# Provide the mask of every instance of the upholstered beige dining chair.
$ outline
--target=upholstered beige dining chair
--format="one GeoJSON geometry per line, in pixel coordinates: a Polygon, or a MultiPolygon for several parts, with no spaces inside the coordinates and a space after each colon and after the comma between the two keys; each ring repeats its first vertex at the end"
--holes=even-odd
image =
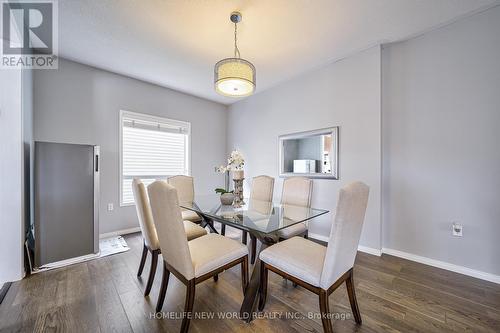
{"type": "MultiPolygon", "coordinates": [[[[254,200],[264,202],[272,202],[273,197],[274,185],[275,178],[265,175],[261,175],[253,178],[252,181],[252,186],[250,196],[250,201],[254,200]]],[[[251,236],[251,263],[254,264],[255,263],[256,251],[257,240],[255,236],[251,236]]],[[[243,230],[242,236],[242,240],[243,244],[247,244],[247,232],[243,230]]]]}
{"type": "MultiPolygon", "coordinates": [[[[144,242],[143,250],[137,276],[140,277],[142,273],[146,260],[149,251],[152,255],[150,271],[144,294],[148,296],[152,286],[157,266],[157,260],[160,253],[160,248],[155,226],[153,220],[151,209],[146,189],[141,180],[136,178],[132,181],[132,186],[135,204],[140,227],[144,242]]],[[[207,234],[206,230],[198,225],[188,221],[183,221],[186,237],[188,241],[207,234]]]]}
{"type": "Polygon", "coordinates": [[[266,175],[262,175],[252,178],[252,186],[250,195],[250,199],[264,201],[272,201],[273,197],[274,184],[275,180],[274,178],[266,175]]]}
{"type": "MultiPolygon", "coordinates": [[[[283,183],[283,187],[282,191],[281,204],[285,205],[305,207],[310,207],[312,194],[313,183],[312,179],[301,177],[292,177],[284,179],[283,183]]],[[[299,223],[278,231],[278,237],[281,239],[287,239],[296,236],[308,237],[308,229],[306,223],[299,223]]]]}
{"type": "Polygon", "coordinates": [[[241,263],[241,271],[242,287],[245,291],[248,279],[248,250],[246,246],[232,239],[213,233],[200,237],[188,242],[186,238],[182,237],[183,231],[181,225],[182,217],[178,201],[177,190],[165,181],[157,181],[148,186],[148,191],[150,199],[153,217],[157,232],[163,259],[163,276],[156,311],[161,312],[168,285],[169,277],[171,273],[187,286],[184,316],[181,327],[181,332],[187,332],[193,307],[196,284],[215,276],[227,269],[241,263]]]}
{"type": "MultiPolygon", "coordinates": [[[[180,175],[168,177],[167,181],[169,184],[176,188],[179,196],[179,204],[191,204],[194,200],[194,194],[195,196],[194,187],[194,178],[190,176],[180,175]]],[[[182,219],[197,223],[200,223],[202,219],[196,212],[190,210],[182,209],[182,219]]]]}
{"type": "Polygon", "coordinates": [[[263,310],[266,302],[268,269],[319,295],[320,310],[324,332],[332,332],[331,316],[329,312],[328,296],[345,281],[351,307],[356,323],[361,324],[361,317],[355,294],[353,278],[353,268],[365,215],[370,187],[360,182],[354,182],[340,190],[336,211],[327,247],[300,237],[294,237],[274,245],[262,251],[259,256],[261,260],[261,280],[259,304],[259,310],[263,310]]]}

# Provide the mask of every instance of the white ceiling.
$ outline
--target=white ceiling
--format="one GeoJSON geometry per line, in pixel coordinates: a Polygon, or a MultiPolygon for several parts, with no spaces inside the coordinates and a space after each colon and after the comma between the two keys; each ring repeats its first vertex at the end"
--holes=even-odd
{"type": "Polygon", "coordinates": [[[498,4],[500,0],[246,0],[78,0],[59,0],[59,55],[66,58],[192,94],[225,104],[230,104],[239,100],[218,95],[213,89],[213,65],[219,60],[233,55],[233,26],[229,20],[229,13],[238,9],[244,17],[238,28],[239,47],[242,57],[252,62],[257,67],[257,93],[301,73],[382,42],[398,41],[453,21],[470,13],[498,4]]]}

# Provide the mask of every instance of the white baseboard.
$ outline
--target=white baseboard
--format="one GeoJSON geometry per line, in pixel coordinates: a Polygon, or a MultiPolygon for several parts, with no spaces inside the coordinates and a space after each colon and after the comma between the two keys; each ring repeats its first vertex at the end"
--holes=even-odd
{"type": "MultiPolygon", "coordinates": [[[[499,284],[500,284],[500,276],[485,272],[437,260],[413,254],[388,248],[377,249],[359,245],[357,250],[359,251],[373,255],[380,256],[383,254],[387,254],[435,267],[451,271],[473,277],[499,284]]],[[[328,242],[328,237],[317,234],[309,233],[309,237],[315,239],[326,242],[328,242]]]]}
{"type": "Polygon", "coordinates": [[[462,274],[477,278],[495,283],[500,284],[500,276],[485,272],[449,263],[425,257],[401,251],[387,248],[383,248],[381,253],[384,253],[420,263],[435,267],[440,268],[462,274]]]}
{"type": "Polygon", "coordinates": [[[140,232],[140,227],[133,227],[135,228],[130,228],[121,230],[100,234],[100,239],[112,237],[116,236],[129,234],[133,233],[140,232]]]}
{"type": "Polygon", "coordinates": [[[98,253],[81,256],[74,258],[67,259],[52,263],[47,264],[33,270],[32,272],[33,274],[43,272],[49,270],[67,266],[87,261],[94,259],[99,257],[100,253],[98,251],[98,253]]]}
{"type": "Polygon", "coordinates": [[[319,234],[310,233],[309,231],[308,236],[310,238],[312,238],[320,241],[327,242],[328,242],[329,239],[330,238],[319,234]]]}
{"type": "Polygon", "coordinates": [[[379,249],[368,247],[360,245],[358,245],[358,251],[366,253],[377,256],[381,256],[382,255],[382,251],[379,249]]]}
{"type": "MultiPolygon", "coordinates": [[[[360,245],[358,247],[358,251],[378,256],[381,256],[381,250],[364,246],[360,245]]],[[[317,234],[311,233],[309,233],[309,238],[311,238],[325,242],[328,242],[329,238],[325,236],[317,234]]]]}

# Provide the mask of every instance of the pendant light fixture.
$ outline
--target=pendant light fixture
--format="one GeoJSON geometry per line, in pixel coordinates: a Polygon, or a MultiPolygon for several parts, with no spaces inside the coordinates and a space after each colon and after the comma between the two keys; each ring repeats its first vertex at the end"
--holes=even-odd
{"type": "Polygon", "coordinates": [[[215,64],[214,75],[215,90],[219,94],[232,97],[241,97],[250,95],[254,92],[256,84],[256,71],[254,65],[248,61],[240,57],[240,52],[237,45],[237,23],[241,22],[242,17],[239,12],[233,12],[230,16],[230,21],[234,23],[234,57],[221,60],[215,64]]]}

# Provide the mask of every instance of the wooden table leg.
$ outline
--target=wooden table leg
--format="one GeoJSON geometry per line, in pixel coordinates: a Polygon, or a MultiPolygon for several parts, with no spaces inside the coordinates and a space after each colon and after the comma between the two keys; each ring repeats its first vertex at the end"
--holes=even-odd
{"type": "Polygon", "coordinates": [[[259,235],[255,234],[255,235],[261,242],[261,246],[256,258],[255,264],[253,269],[252,274],[246,289],[245,290],[245,294],[240,311],[240,318],[248,323],[252,321],[254,317],[255,310],[257,306],[258,296],[260,285],[260,265],[261,267],[259,256],[260,252],[269,246],[277,242],[277,236],[276,238],[271,235],[267,235],[263,237],[259,235]]]}

